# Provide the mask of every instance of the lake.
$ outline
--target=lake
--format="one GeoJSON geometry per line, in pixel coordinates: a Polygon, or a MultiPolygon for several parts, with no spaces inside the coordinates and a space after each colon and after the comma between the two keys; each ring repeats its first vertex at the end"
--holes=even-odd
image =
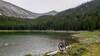
{"type": "Polygon", "coordinates": [[[57,49],[58,44],[60,40],[61,39],[67,40],[66,41],[70,39],[71,40],[72,40],[71,37],[69,33],[57,32],[56,33],[52,32],[39,32],[25,33],[24,32],[20,33],[16,32],[18,33],[0,33],[0,56],[24,56],[26,54],[32,53],[33,55],[34,56],[39,56],[45,53],[46,52],[54,50],[58,50],[57,49]]]}

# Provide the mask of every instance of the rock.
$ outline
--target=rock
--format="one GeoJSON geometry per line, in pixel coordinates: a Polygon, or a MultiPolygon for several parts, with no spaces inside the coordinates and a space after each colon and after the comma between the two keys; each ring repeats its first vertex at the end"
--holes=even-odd
{"type": "Polygon", "coordinates": [[[4,46],[8,46],[9,44],[8,43],[4,43],[4,46]]]}

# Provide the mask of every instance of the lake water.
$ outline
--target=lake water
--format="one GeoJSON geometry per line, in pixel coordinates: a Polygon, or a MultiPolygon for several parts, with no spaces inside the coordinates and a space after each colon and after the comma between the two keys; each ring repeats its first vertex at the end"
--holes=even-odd
{"type": "Polygon", "coordinates": [[[34,56],[38,56],[45,53],[46,52],[54,50],[57,50],[57,46],[61,38],[62,39],[66,39],[67,40],[71,38],[68,36],[70,34],[66,33],[55,33],[54,32],[52,33],[53,32],[49,33],[44,32],[46,33],[41,32],[37,33],[39,32],[35,33],[0,33],[0,56],[24,56],[26,54],[32,53],[33,55],[34,56]]]}

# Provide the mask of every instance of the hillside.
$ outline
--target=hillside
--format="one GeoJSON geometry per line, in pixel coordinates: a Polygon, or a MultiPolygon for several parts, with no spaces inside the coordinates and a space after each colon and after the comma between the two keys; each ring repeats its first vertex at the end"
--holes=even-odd
{"type": "MultiPolygon", "coordinates": [[[[47,22],[48,26],[49,24],[48,28],[52,29],[55,30],[53,29],[60,30],[95,30],[100,29],[100,0],[95,0],[88,2],[81,5],[77,7],[73,8],[72,8],[68,10],[63,11],[54,16],[49,16],[45,15],[47,16],[42,16],[37,19],[39,20],[40,18],[41,22],[43,19],[46,23],[47,22]],[[46,21],[47,19],[48,21],[46,21]]],[[[41,24],[42,26],[42,23],[41,24]]]]}
{"type": "Polygon", "coordinates": [[[0,1],[0,15],[11,16],[23,18],[35,18],[40,16],[40,14],[31,12],[22,8],[19,7],[8,2],[1,0],[0,1]]]}
{"type": "Polygon", "coordinates": [[[12,17],[0,16],[1,24],[0,22],[0,27],[3,29],[12,29],[14,30],[19,29],[23,30],[21,29],[36,30],[77,30],[75,31],[80,30],[96,30],[100,29],[100,4],[99,6],[100,2],[99,0],[94,0],[90,2],[88,2],[79,6],[78,7],[63,11],[64,12],[61,12],[54,16],[55,15],[51,16],[53,15],[47,15],[41,16],[36,19],[29,19],[31,20],[24,19],[26,20],[19,19],[23,21],[17,21],[15,20],[14,22],[14,19],[12,17]],[[10,18],[10,20],[8,19],[4,19],[6,18],[10,18]],[[10,22],[9,24],[7,21],[7,20],[10,22]],[[12,19],[13,21],[13,22],[11,21],[12,19]],[[3,23],[2,21],[3,19],[3,23]],[[21,23],[18,23],[19,22],[21,23]]]}
{"type": "Polygon", "coordinates": [[[78,6],[79,7],[72,8],[61,12],[56,15],[59,16],[69,16],[74,14],[75,15],[81,14],[79,15],[91,14],[92,12],[92,14],[100,11],[100,0],[93,0],[89,2],[88,2],[78,6]]]}
{"type": "Polygon", "coordinates": [[[43,14],[46,15],[50,15],[54,16],[58,14],[58,12],[54,10],[52,11],[51,11],[43,14]]]}
{"type": "Polygon", "coordinates": [[[45,15],[55,15],[59,12],[53,11],[52,11],[45,13],[40,13],[42,14],[32,12],[24,9],[20,7],[5,1],[1,0],[0,1],[0,15],[11,16],[22,18],[27,18],[32,19],[45,15]]]}
{"type": "Polygon", "coordinates": [[[77,30],[77,29],[80,30],[89,30],[96,29],[100,29],[100,22],[99,24],[100,20],[100,0],[94,0],[89,2],[88,2],[81,5],[77,7],[73,8],[72,8],[68,10],[63,11],[57,14],[56,17],[60,19],[65,19],[64,23],[65,22],[66,25],[67,23],[66,27],[68,27],[68,29],[74,30],[72,29],[77,30]]]}

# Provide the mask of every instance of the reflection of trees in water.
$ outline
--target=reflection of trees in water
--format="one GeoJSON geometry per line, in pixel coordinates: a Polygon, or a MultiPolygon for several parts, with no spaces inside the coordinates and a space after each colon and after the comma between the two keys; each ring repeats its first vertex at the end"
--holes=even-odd
{"type": "Polygon", "coordinates": [[[10,35],[18,35],[16,34],[20,35],[18,34],[22,35],[20,34],[27,35],[46,35],[50,38],[52,38],[56,40],[56,39],[60,40],[64,40],[68,43],[70,44],[73,43],[79,42],[78,39],[79,38],[73,38],[73,36],[72,35],[76,33],[61,33],[49,32],[3,32],[5,33],[0,33],[0,35],[5,35],[3,34],[10,35]]]}
{"type": "Polygon", "coordinates": [[[52,38],[61,40],[65,40],[68,44],[77,43],[79,43],[78,38],[74,38],[72,35],[76,33],[61,33],[63,34],[59,34],[52,37],[52,38]]]}

